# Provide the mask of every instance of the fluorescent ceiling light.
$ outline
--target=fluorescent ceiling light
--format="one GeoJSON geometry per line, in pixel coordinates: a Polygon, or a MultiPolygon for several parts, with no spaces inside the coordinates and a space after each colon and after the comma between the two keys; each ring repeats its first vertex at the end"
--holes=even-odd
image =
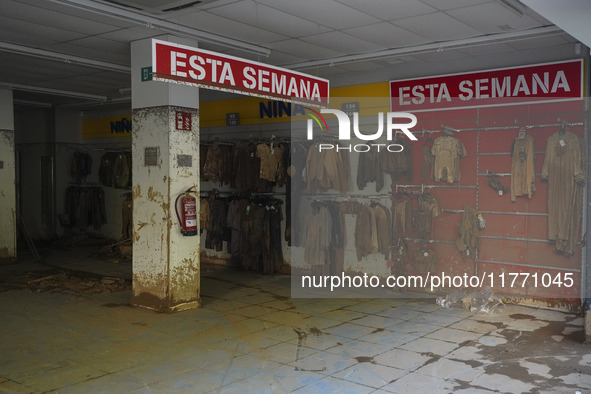
{"type": "Polygon", "coordinates": [[[107,16],[113,18],[129,22],[170,33],[204,42],[211,43],[260,55],[267,56],[271,53],[270,49],[265,47],[196,29],[183,25],[176,24],[160,18],[154,17],[138,11],[132,11],[127,8],[97,0],[47,0],[52,2],[73,7],[107,16]]]}
{"type": "Polygon", "coordinates": [[[292,69],[301,69],[324,66],[332,66],[340,64],[361,61],[379,60],[401,56],[423,53],[436,52],[446,49],[459,49],[474,46],[478,46],[507,41],[535,38],[563,33],[563,30],[555,26],[542,27],[526,30],[480,36],[464,39],[427,44],[409,47],[391,49],[369,53],[365,53],[335,57],[326,59],[314,60],[280,66],[292,69]]]}
{"type": "Polygon", "coordinates": [[[4,87],[9,89],[39,93],[77,98],[96,101],[107,101],[109,97],[105,96],[82,93],[49,88],[34,86],[17,84],[4,82],[0,82],[0,87],[4,87]]]}
{"type": "Polygon", "coordinates": [[[85,66],[128,74],[131,72],[131,67],[92,59],[84,58],[46,50],[9,43],[4,42],[0,42],[0,51],[8,52],[30,56],[62,62],[85,66]]]}

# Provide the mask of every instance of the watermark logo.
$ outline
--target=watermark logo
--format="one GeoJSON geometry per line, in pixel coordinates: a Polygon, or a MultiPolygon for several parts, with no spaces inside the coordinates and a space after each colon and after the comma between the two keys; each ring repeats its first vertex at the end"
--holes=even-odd
{"type": "MultiPolygon", "coordinates": [[[[385,128],[387,141],[392,141],[398,131],[402,132],[409,140],[414,141],[418,140],[409,129],[417,125],[417,119],[415,115],[407,112],[389,112],[385,114],[382,112],[378,112],[377,131],[370,134],[366,134],[361,131],[359,127],[359,113],[354,111],[352,126],[350,117],[343,111],[332,109],[321,109],[320,112],[305,107],[306,113],[312,118],[307,120],[307,140],[314,140],[314,120],[318,125],[321,131],[328,130],[327,122],[321,114],[331,114],[336,116],[338,123],[338,141],[351,141],[353,134],[355,138],[364,141],[375,141],[382,138],[385,128]],[[399,119],[407,122],[398,123],[399,119]],[[352,136],[351,129],[354,131],[352,136]]],[[[399,152],[403,150],[402,144],[380,144],[376,143],[370,144],[343,145],[323,143],[318,146],[319,151],[330,149],[354,151],[357,152],[368,152],[374,148],[380,151],[381,148],[385,148],[390,152],[399,152]]]]}

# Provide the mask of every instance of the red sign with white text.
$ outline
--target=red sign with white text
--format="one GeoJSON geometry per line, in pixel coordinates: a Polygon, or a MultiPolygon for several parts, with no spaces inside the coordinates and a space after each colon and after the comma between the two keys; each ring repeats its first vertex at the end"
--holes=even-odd
{"type": "Polygon", "coordinates": [[[578,60],[564,62],[543,64],[490,70],[471,73],[456,74],[395,81],[390,81],[391,111],[417,111],[488,106],[524,104],[545,101],[561,101],[582,99],[583,95],[583,60],[578,60]]]}
{"type": "Polygon", "coordinates": [[[293,71],[218,53],[159,40],[152,40],[152,56],[153,80],[172,82],[260,97],[288,101],[299,104],[321,107],[328,107],[329,85],[328,80],[293,71]]]}

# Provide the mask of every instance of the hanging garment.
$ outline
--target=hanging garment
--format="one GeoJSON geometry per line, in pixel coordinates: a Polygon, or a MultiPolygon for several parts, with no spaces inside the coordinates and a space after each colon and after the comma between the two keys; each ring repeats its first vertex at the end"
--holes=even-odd
{"type": "Polygon", "coordinates": [[[115,158],[113,167],[114,177],[114,188],[125,188],[131,185],[131,172],[130,161],[127,154],[123,152],[119,152],[115,158]]]}
{"type": "Polygon", "coordinates": [[[259,178],[272,182],[276,182],[281,176],[281,168],[283,157],[283,146],[275,146],[273,142],[269,145],[265,144],[258,144],[256,150],[256,155],[260,160],[260,165],[259,178]]]}
{"type": "MultiPolygon", "coordinates": [[[[371,150],[367,152],[360,152],[358,156],[359,158],[357,176],[357,186],[359,190],[364,190],[368,182],[376,182],[376,192],[378,192],[384,187],[384,179],[382,167],[380,161],[380,154],[375,150],[371,150]]],[[[390,153],[394,155],[398,153],[390,153]]]]}
{"type": "Polygon", "coordinates": [[[87,153],[77,151],[73,153],[71,165],[71,175],[75,183],[79,184],[86,181],[87,176],[91,174],[92,160],[91,156],[87,153]]]}
{"type": "Polygon", "coordinates": [[[315,203],[306,217],[306,224],[304,244],[305,248],[304,255],[304,261],[313,266],[325,266],[328,262],[330,258],[330,245],[332,229],[332,222],[330,214],[326,208],[315,203]]]}
{"type": "Polygon", "coordinates": [[[234,199],[229,204],[226,223],[226,227],[231,228],[231,240],[229,249],[232,265],[237,266],[242,266],[242,257],[248,253],[250,244],[247,239],[244,223],[247,222],[246,217],[250,214],[251,208],[250,203],[245,199],[234,199]]]}
{"type": "Polygon", "coordinates": [[[357,255],[359,262],[364,257],[371,254],[378,253],[383,254],[388,261],[391,236],[390,223],[390,211],[381,204],[372,203],[363,205],[357,216],[355,228],[355,243],[357,255]]]}
{"type": "Polygon", "coordinates": [[[546,150],[541,177],[548,180],[548,239],[555,240],[555,251],[569,255],[574,254],[581,219],[582,205],[582,192],[585,181],[585,162],[584,144],[580,137],[568,131],[561,131],[550,136],[547,141],[546,150]]]}
{"type": "Polygon", "coordinates": [[[433,219],[442,213],[438,200],[428,193],[419,194],[419,199],[417,212],[413,219],[416,231],[420,238],[425,239],[429,238],[432,228],[432,223],[433,219]]]}
{"type": "Polygon", "coordinates": [[[200,224],[200,231],[202,234],[203,230],[205,230],[209,228],[210,224],[210,208],[209,199],[205,198],[200,198],[200,208],[199,212],[200,224]]]}
{"type": "Polygon", "coordinates": [[[476,259],[475,252],[479,250],[479,240],[478,215],[476,210],[466,206],[463,213],[463,216],[458,228],[458,237],[456,241],[457,249],[465,255],[474,259],[476,259]]]}
{"type": "Polygon", "coordinates": [[[515,202],[517,196],[528,196],[530,199],[535,191],[535,178],[534,171],[535,167],[534,140],[531,135],[526,134],[522,139],[514,138],[512,149],[511,178],[511,201],[515,202]]]}
{"type": "Polygon", "coordinates": [[[257,190],[257,181],[259,180],[260,164],[260,159],[256,157],[256,145],[249,142],[242,142],[234,147],[233,154],[233,162],[232,167],[234,171],[231,184],[232,187],[242,192],[252,192],[257,190]]]}
{"type": "Polygon", "coordinates": [[[432,152],[432,141],[430,137],[423,143],[422,148],[423,156],[422,156],[421,179],[423,183],[427,180],[427,174],[432,181],[434,177],[435,157],[432,152]],[[429,145],[431,142],[431,146],[429,145]]]}
{"type": "Polygon", "coordinates": [[[340,192],[344,192],[348,191],[349,166],[349,160],[346,151],[337,151],[333,149],[324,150],[320,151],[318,144],[314,144],[308,150],[308,154],[306,162],[306,189],[314,191],[326,191],[331,188],[340,192]]]}
{"type": "Polygon", "coordinates": [[[445,135],[435,139],[431,151],[435,158],[434,171],[434,181],[446,181],[450,184],[457,180],[459,181],[461,177],[460,168],[460,159],[467,155],[464,145],[460,140],[452,136],[445,135]]]}
{"type": "Polygon", "coordinates": [[[69,186],[66,190],[66,196],[65,201],[66,205],[65,209],[69,217],[69,222],[70,228],[83,228],[91,225],[97,231],[102,225],[107,223],[104,192],[101,187],[73,186],[69,186]]]}
{"type": "Polygon", "coordinates": [[[203,166],[202,175],[202,179],[206,181],[217,181],[221,184],[223,181],[224,175],[226,170],[225,169],[226,163],[230,160],[226,157],[226,153],[218,143],[214,143],[208,147],[205,161],[203,166]]]}
{"type": "Polygon", "coordinates": [[[419,274],[426,274],[430,272],[433,272],[436,266],[437,258],[436,253],[432,250],[425,246],[415,251],[413,255],[413,267],[415,272],[419,274]]]}
{"type": "Polygon", "coordinates": [[[409,211],[409,203],[407,199],[402,201],[397,201],[393,202],[392,213],[392,234],[394,238],[398,238],[402,237],[406,234],[407,230],[407,226],[410,218],[409,211]]]}
{"type": "Polygon", "coordinates": [[[209,249],[213,249],[217,251],[223,251],[223,243],[227,218],[228,206],[227,202],[224,200],[213,196],[209,198],[210,214],[205,243],[205,248],[209,249]]]}
{"type": "Polygon", "coordinates": [[[412,182],[413,171],[412,170],[412,145],[410,141],[404,138],[398,138],[393,141],[393,143],[403,146],[403,150],[399,152],[391,152],[386,149],[380,150],[379,157],[380,166],[382,170],[390,175],[393,182],[402,179],[408,182],[412,182]]]}

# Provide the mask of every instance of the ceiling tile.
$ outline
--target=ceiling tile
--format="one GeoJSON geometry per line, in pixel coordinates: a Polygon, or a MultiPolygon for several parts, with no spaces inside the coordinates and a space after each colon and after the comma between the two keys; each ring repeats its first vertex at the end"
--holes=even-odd
{"type": "Polygon", "coordinates": [[[133,24],[109,17],[104,17],[99,14],[86,11],[79,10],[75,8],[46,1],[41,2],[28,0],[21,0],[19,3],[11,0],[2,0],[0,7],[0,13],[5,16],[19,20],[26,21],[44,26],[51,26],[73,31],[82,34],[92,35],[104,33],[115,29],[118,27],[125,27],[132,26],[133,24]]]}
{"type": "Polygon", "coordinates": [[[366,0],[362,1],[356,0],[336,0],[339,2],[383,20],[392,20],[405,18],[435,12],[438,10],[418,0],[366,0]]]}
{"type": "Polygon", "coordinates": [[[294,0],[258,0],[262,3],[282,11],[334,29],[341,29],[379,22],[378,19],[363,12],[361,12],[343,4],[338,3],[334,1],[302,0],[292,1],[294,0]]]}
{"type": "Polygon", "coordinates": [[[278,10],[262,4],[253,3],[251,0],[246,0],[208,10],[212,13],[230,19],[271,31],[276,31],[291,38],[295,38],[308,35],[326,32],[329,28],[296,16],[278,10]]]}
{"type": "Polygon", "coordinates": [[[455,40],[463,38],[481,35],[479,31],[474,29],[468,25],[464,24],[444,13],[440,12],[436,13],[403,19],[395,22],[396,25],[401,27],[421,36],[437,42],[448,40],[455,40]]]}
{"type": "Polygon", "coordinates": [[[268,43],[286,39],[285,35],[258,28],[244,23],[238,22],[207,12],[197,12],[179,16],[176,22],[197,29],[247,42],[263,45],[268,43]]]}
{"type": "Polygon", "coordinates": [[[345,53],[364,53],[374,51],[381,49],[378,45],[371,43],[367,41],[339,31],[334,31],[326,33],[301,38],[301,40],[312,44],[339,51],[345,53]]]}
{"type": "Polygon", "coordinates": [[[522,30],[541,26],[542,25],[526,15],[520,16],[498,3],[488,3],[448,11],[447,14],[472,27],[486,34],[498,33],[515,30],[522,30]]]}
{"type": "MultiPolygon", "coordinates": [[[[27,45],[27,41],[33,41],[51,43],[64,42],[85,37],[85,34],[37,24],[8,17],[0,16],[0,22],[1,30],[6,30],[9,32],[17,32],[21,37],[15,36],[16,40],[9,40],[12,42],[27,45]]],[[[5,35],[1,35],[3,41],[8,41],[8,39],[5,35]]]]}
{"type": "Polygon", "coordinates": [[[309,60],[330,58],[344,55],[346,53],[331,49],[330,49],[307,43],[298,39],[291,39],[289,40],[281,41],[269,44],[269,46],[272,50],[276,49],[284,52],[289,51],[288,54],[309,60]]]}
{"type": "Polygon", "coordinates": [[[342,31],[370,42],[383,46],[384,49],[422,44],[428,42],[425,38],[387,22],[380,22],[380,23],[362,26],[344,30],[342,31]]]}
{"type": "Polygon", "coordinates": [[[133,41],[147,38],[154,37],[154,29],[149,28],[141,26],[129,28],[123,28],[111,31],[97,36],[101,38],[115,41],[124,42],[128,44],[133,41]]]}
{"type": "Polygon", "coordinates": [[[77,56],[125,65],[130,65],[130,44],[116,41],[108,40],[98,37],[89,37],[78,40],[67,43],[57,44],[48,49],[77,56]]]}

